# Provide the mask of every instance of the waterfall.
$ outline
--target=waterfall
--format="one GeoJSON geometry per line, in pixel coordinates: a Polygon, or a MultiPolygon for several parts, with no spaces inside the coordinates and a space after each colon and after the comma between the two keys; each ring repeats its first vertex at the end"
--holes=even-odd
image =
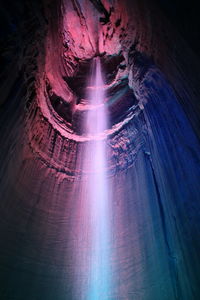
{"type": "Polygon", "coordinates": [[[89,280],[87,296],[87,300],[107,299],[110,286],[110,255],[109,251],[110,241],[109,211],[110,213],[109,202],[109,190],[106,175],[106,140],[101,138],[99,140],[97,137],[102,134],[106,127],[107,121],[107,115],[106,108],[104,104],[105,95],[100,62],[100,60],[97,56],[93,61],[91,76],[91,84],[88,89],[88,96],[90,109],[88,110],[86,120],[85,118],[87,134],[93,136],[92,141],[88,143],[86,151],[86,161],[90,161],[88,169],[89,173],[88,180],[88,209],[90,213],[90,229],[91,237],[90,255],[89,280]]]}

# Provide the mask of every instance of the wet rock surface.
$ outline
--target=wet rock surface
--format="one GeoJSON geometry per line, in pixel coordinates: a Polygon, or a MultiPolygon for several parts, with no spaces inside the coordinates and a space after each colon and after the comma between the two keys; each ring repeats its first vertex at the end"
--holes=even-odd
{"type": "Polygon", "coordinates": [[[106,144],[108,165],[107,173],[112,201],[112,258],[114,285],[107,299],[176,300],[199,299],[199,253],[200,249],[199,180],[200,176],[199,159],[200,148],[198,139],[199,131],[199,60],[152,1],[114,1],[83,1],[64,1],[48,1],[29,3],[22,0],[11,9],[5,5],[1,7],[9,13],[5,24],[7,35],[1,37],[7,46],[2,48],[3,63],[1,71],[0,128],[0,185],[0,238],[2,242],[0,253],[0,297],[5,300],[84,299],[76,286],[81,285],[87,286],[87,265],[76,266],[74,258],[81,254],[82,248],[76,248],[81,239],[88,240],[78,234],[82,225],[81,210],[88,179],[87,165],[83,166],[82,157],[86,147],[96,138],[104,139],[106,144]],[[96,55],[100,56],[105,78],[106,104],[110,123],[100,137],[87,137],[82,126],[84,112],[89,108],[86,89],[89,84],[87,80],[91,61],[96,55]]]}

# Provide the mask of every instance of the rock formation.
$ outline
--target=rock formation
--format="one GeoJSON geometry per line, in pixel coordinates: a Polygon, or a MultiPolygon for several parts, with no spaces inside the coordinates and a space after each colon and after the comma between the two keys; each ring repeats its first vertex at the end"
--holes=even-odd
{"type": "Polygon", "coordinates": [[[41,1],[30,2],[21,0],[9,9],[9,1],[1,6],[4,19],[5,33],[2,37],[2,53],[0,112],[0,238],[1,242],[0,257],[0,298],[19,300],[77,300],[86,299],[79,286],[87,287],[87,263],[76,266],[75,260],[83,251],[87,238],[83,236],[82,248],[76,244],[80,238],[79,231],[83,223],[82,216],[84,189],[88,178],[87,167],[82,161],[82,155],[94,137],[87,136],[83,124],[84,116],[88,108],[87,83],[93,58],[99,55],[104,74],[106,97],[104,104],[108,112],[109,122],[101,138],[106,138],[107,160],[107,177],[110,185],[112,232],[112,276],[114,284],[106,299],[143,300],[197,300],[200,293],[199,259],[200,243],[199,182],[200,178],[199,157],[199,75],[200,63],[197,57],[164,15],[154,1],[73,0],[41,1]]]}

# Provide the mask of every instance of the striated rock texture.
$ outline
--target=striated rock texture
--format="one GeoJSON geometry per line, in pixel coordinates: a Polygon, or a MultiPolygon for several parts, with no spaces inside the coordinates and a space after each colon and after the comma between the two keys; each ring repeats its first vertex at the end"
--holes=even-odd
{"type": "Polygon", "coordinates": [[[5,20],[1,51],[0,122],[0,241],[0,298],[7,300],[67,300],[86,299],[79,286],[87,287],[87,257],[79,267],[75,262],[87,245],[87,237],[80,236],[80,229],[84,224],[82,208],[87,189],[88,169],[82,160],[85,149],[95,139],[106,139],[107,158],[108,164],[107,175],[110,187],[112,236],[112,276],[114,284],[106,299],[143,300],[198,300],[200,293],[200,233],[200,206],[199,191],[200,171],[199,156],[200,150],[199,139],[199,75],[200,61],[163,15],[154,1],[68,0],[30,2],[21,0],[10,5],[9,1],[3,4],[1,13],[5,20]],[[104,104],[107,108],[109,123],[105,131],[97,136],[88,136],[83,125],[84,114],[90,109],[87,97],[87,89],[92,59],[100,55],[104,75],[106,98],[104,104]]]}

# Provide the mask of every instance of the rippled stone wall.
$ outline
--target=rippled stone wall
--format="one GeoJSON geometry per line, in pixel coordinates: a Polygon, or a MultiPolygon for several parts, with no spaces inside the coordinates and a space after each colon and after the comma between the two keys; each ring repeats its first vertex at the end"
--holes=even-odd
{"type": "Polygon", "coordinates": [[[8,33],[3,39],[5,45],[2,49],[4,63],[1,71],[0,124],[0,198],[0,239],[2,245],[0,251],[0,294],[3,299],[46,299],[51,300],[80,299],[79,289],[74,283],[77,278],[82,285],[87,285],[87,266],[85,266],[85,276],[81,276],[73,261],[82,249],[76,247],[82,220],[81,215],[83,191],[80,187],[87,185],[87,167],[83,167],[82,156],[85,149],[92,140],[85,135],[82,125],[83,115],[88,109],[88,101],[84,90],[92,58],[99,54],[105,75],[106,105],[111,122],[100,138],[107,138],[108,177],[112,201],[113,275],[115,285],[108,299],[140,300],[199,299],[199,253],[200,249],[199,184],[200,173],[199,162],[199,142],[197,138],[199,133],[199,60],[160,11],[153,1],[91,1],[65,0],[28,3],[21,1],[12,9],[2,6],[8,13],[6,29],[8,33]]]}

